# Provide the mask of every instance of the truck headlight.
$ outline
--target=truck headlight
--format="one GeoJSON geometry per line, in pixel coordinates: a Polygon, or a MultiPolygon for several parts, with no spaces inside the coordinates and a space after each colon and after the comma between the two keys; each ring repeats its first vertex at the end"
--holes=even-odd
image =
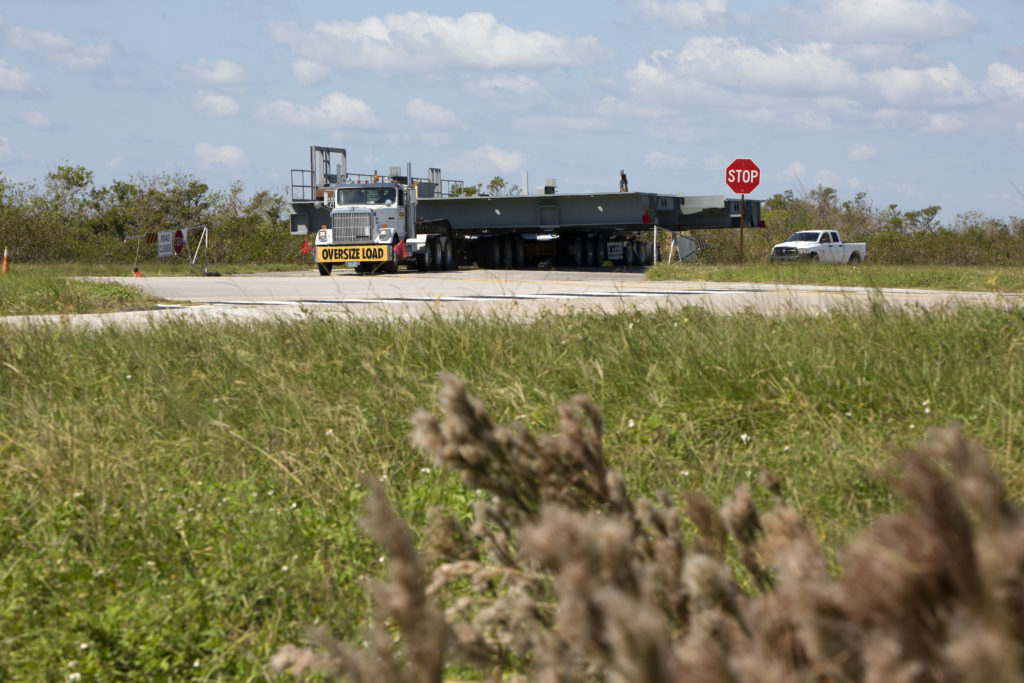
{"type": "Polygon", "coordinates": [[[378,242],[390,242],[392,235],[393,230],[391,228],[383,227],[378,230],[378,242]]]}
{"type": "Polygon", "coordinates": [[[323,228],[317,232],[316,239],[316,243],[328,243],[329,241],[328,232],[326,228],[323,228]]]}

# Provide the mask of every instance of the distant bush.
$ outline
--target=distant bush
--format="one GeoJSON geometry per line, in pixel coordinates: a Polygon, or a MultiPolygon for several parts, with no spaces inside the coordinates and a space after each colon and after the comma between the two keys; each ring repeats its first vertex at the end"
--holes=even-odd
{"type": "MultiPolygon", "coordinates": [[[[870,204],[864,192],[857,193],[852,200],[840,201],[837,190],[820,185],[801,198],[790,191],[775,195],[765,202],[762,213],[766,228],[744,230],[743,255],[746,262],[767,262],[771,247],[799,230],[832,229],[839,231],[845,241],[866,241],[869,262],[880,264],[921,265],[1010,265],[1024,263],[1024,219],[1014,217],[1004,220],[987,217],[978,211],[958,214],[951,225],[943,225],[938,220],[939,206],[930,206],[920,210],[902,211],[893,203],[881,211],[870,204]]],[[[705,238],[710,248],[698,255],[698,261],[711,264],[736,263],[740,262],[740,236],[738,230],[694,231],[705,238]]]]}
{"type": "MultiPolygon", "coordinates": [[[[31,263],[79,262],[116,263],[134,261],[137,248],[140,262],[156,261],[155,246],[124,241],[127,237],[204,225],[210,229],[209,254],[210,263],[302,263],[301,243],[288,233],[285,194],[261,189],[246,197],[242,183],[236,182],[225,192],[212,191],[207,184],[187,174],[140,175],[105,186],[94,186],[92,172],[80,166],[61,165],[45,177],[42,189],[33,183],[12,183],[0,175],[0,249],[5,244],[16,261],[31,263]]],[[[193,250],[198,247],[198,232],[191,232],[188,239],[193,250]]]]}

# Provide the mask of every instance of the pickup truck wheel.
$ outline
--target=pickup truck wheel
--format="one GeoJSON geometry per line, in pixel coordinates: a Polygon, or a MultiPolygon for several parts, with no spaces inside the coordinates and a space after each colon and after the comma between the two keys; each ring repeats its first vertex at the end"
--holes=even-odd
{"type": "Polygon", "coordinates": [[[810,257],[810,261],[813,263],[818,263],[819,261],[819,255],[816,253],[812,253],[810,257]]]}
{"type": "Polygon", "coordinates": [[[318,263],[317,265],[320,276],[330,276],[332,269],[333,264],[318,263]]]}
{"type": "Polygon", "coordinates": [[[859,253],[855,252],[851,254],[849,260],[849,264],[855,265],[860,263],[860,258],[859,253]]]}

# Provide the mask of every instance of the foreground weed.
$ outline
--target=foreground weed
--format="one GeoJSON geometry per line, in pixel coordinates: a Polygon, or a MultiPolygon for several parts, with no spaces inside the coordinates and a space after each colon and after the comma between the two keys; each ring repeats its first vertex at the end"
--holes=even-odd
{"type": "Polygon", "coordinates": [[[903,453],[893,480],[905,511],[877,519],[840,553],[838,576],[834,576],[812,525],[788,503],[777,479],[765,472],[760,480],[774,502],[762,513],[745,483],[717,508],[698,491],[690,491],[686,508],[697,534],[686,540],[678,510],[666,495],[655,501],[629,496],[622,474],[606,466],[602,449],[603,417],[592,400],[579,396],[561,408],[559,433],[537,438],[521,426],[497,427],[461,380],[448,376],[440,395],[443,420],[422,412],[415,417],[414,441],[438,464],[458,471],[467,485],[487,491],[467,528],[447,516],[426,534],[425,556],[437,558],[430,572],[379,486],[372,486],[365,528],[389,553],[389,582],[373,589],[377,612],[364,648],[349,647],[322,630],[315,635],[318,647],[283,646],[270,660],[276,671],[359,681],[442,681],[446,665],[466,666],[483,674],[514,670],[538,681],[698,681],[732,683],[775,681],[1011,681],[1024,674],[1024,625],[1019,597],[1024,579],[1024,511],[1009,498],[982,451],[953,429],[935,432],[918,448],[903,453]]]}

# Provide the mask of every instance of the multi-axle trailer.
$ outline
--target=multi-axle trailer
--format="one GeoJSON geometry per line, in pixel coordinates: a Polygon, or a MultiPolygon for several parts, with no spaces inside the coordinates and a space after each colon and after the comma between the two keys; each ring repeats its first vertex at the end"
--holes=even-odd
{"type": "Polygon", "coordinates": [[[740,227],[741,214],[746,228],[760,225],[760,200],[746,200],[743,212],[738,198],[633,192],[558,194],[550,184],[543,193],[508,196],[465,195],[462,181],[442,179],[440,169],[430,168],[426,178],[414,178],[408,163],[404,174],[400,167],[390,167],[388,175],[348,173],[345,149],[315,146],[310,148],[310,168],[291,170],[291,234],[315,234],[315,256],[320,274],[329,275],[335,264],[356,263],[358,272],[396,272],[401,264],[424,270],[445,270],[472,263],[488,268],[522,268],[548,261],[557,266],[596,267],[608,261],[617,266],[645,265],[654,259],[654,242],[647,237],[653,229],[684,230],[740,227]]]}

